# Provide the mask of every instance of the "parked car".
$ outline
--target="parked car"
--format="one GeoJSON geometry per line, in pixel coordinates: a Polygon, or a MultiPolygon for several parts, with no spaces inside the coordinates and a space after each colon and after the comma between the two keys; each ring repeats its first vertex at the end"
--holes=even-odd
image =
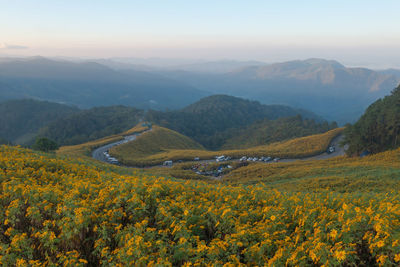
{"type": "Polygon", "coordinates": [[[272,158],[271,157],[267,157],[263,160],[266,162],[268,162],[272,160],[272,158]]]}
{"type": "Polygon", "coordinates": [[[330,146],[327,151],[328,154],[335,152],[335,147],[334,146],[330,146]]]}
{"type": "Polygon", "coordinates": [[[253,161],[258,161],[258,159],[259,158],[255,157],[254,156],[253,161]]]}
{"type": "Polygon", "coordinates": [[[199,161],[201,159],[199,157],[195,157],[194,160],[195,161],[199,161]]]}
{"type": "Polygon", "coordinates": [[[279,162],[280,160],[280,158],[274,158],[273,162],[274,161],[275,162],[279,162]]]}
{"type": "Polygon", "coordinates": [[[171,160],[167,160],[169,161],[164,161],[163,166],[172,166],[173,165],[173,161],[171,160]]]}
{"type": "Polygon", "coordinates": [[[216,158],[216,162],[220,162],[225,161],[225,156],[220,156],[216,158]]]}
{"type": "Polygon", "coordinates": [[[247,158],[248,157],[244,156],[240,158],[240,162],[243,162],[247,160],[247,158]]]}

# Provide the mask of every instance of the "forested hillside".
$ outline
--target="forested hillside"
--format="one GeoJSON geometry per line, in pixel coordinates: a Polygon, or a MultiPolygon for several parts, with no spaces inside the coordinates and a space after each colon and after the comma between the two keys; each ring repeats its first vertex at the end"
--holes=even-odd
{"type": "Polygon", "coordinates": [[[398,86],[390,95],[378,100],[367,108],[364,114],[354,125],[349,125],[344,132],[346,137],[345,142],[349,145],[348,154],[353,155],[357,155],[366,150],[371,153],[375,153],[391,149],[398,148],[400,145],[400,86],[398,86]]]}
{"type": "Polygon", "coordinates": [[[32,140],[35,136],[40,128],[53,121],[58,120],[68,115],[78,112],[78,108],[60,104],[29,99],[25,99],[21,100],[12,100],[0,103],[0,138],[19,144],[24,144],[32,140]]]}
{"type": "Polygon", "coordinates": [[[219,149],[228,139],[233,137],[237,128],[247,126],[259,120],[267,119],[272,120],[282,117],[294,116],[300,114],[305,117],[318,120],[322,120],[316,115],[310,112],[281,105],[263,105],[258,102],[224,95],[214,95],[203,99],[183,109],[176,111],[163,112],[155,111],[149,111],[146,115],[146,119],[162,126],[172,129],[192,138],[209,149],[219,149]]]}
{"type": "Polygon", "coordinates": [[[265,119],[259,122],[254,123],[245,128],[233,131],[232,137],[227,140],[222,147],[224,149],[235,149],[252,147],[290,139],[300,137],[326,132],[332,129],[337,128],[337,124],[334,122],[329,124],[328,122],[318,123],[313,120],[304,119],[299,115],[294,117],[280,118],[276,120],[271,120],[265,119]]]}
{"type": "Polygon", "coordinates": [[[135,108],[122,106],[112,106],[108,107],[98,107],[87,110],[84,110],[80,112],[53,122],[39,130],[39,135],[45,137],[52,139],[61,145],[71,145],[83,143],[88,141],[123,132],[131,128],[139,122],[143,117],[143,111],[135,108]]]}

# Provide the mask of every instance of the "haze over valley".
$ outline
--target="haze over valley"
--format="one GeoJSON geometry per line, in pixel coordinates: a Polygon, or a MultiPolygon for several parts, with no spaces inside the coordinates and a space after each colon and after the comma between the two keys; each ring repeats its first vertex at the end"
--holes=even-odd
{"type": "Polygon", "coordinates": [[[0,1],[0,266],[344,266],[400,266],[400,21],[398,0],[306,1],[158,0],[0,1]]]}

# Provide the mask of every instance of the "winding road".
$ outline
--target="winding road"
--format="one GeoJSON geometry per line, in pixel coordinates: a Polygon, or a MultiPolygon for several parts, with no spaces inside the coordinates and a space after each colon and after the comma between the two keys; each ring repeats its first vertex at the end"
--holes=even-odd
{"type": "Polygon", "coordinates": [[[107,163],[111,163],[110,161],[110,157],[105,156],[105,152],[108,152],[110,148],[133,141],[135,140],[138,135],[140,135],[140,133],[137,134],[129,135],[130,136],[125,136],[122,140],[105,145],[93,150],[92,155],[93,158],[97,160],[102,161],[107,163]]]}
{"type": "MultiPolygon", "coordinates": [[[[339,156],[345,155],[346,146],[342,147],[338,144],[343,140],[344,136],[340,135],[331,140],[330,146],[334,146],[336,150],[332,153],[325,152],[321,154],[313,156],[302,158],[286,159],[282,159],[278,162],[291,162],[299,160],[305,161],[312,160],[318,160],[327,159],[339,156]]],[[[92,157],[97,160],[108,163],[110,163],[110,157],[105,156],[105,152],[108,152],[110,148],[123,144],[134,141],[141,133],[131,135],[127,136],[122,140],[105,145],[100,147],[96,149],[92,152],[92,157]]],[[[216,161],[213,159],[206,160],[196,161],[196,163],[211,162],[216,161]]],[[[157,165],[155,166],[150,166],[145,168],[162,167],[162,165],[157,165]]],[[[231,159],[234,161],[239,161],[239,159],[231,159]]],[[[124,167],[130,167],[129,165],[124,167]]]]}

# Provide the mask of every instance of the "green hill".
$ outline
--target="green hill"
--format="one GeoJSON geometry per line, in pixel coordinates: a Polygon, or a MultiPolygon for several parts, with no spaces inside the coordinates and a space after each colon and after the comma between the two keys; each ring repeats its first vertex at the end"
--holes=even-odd
{"type": "Polygon", "coordinates": [[[366,150],[372,153],[382,152],[383,151],[400,147],[400,86],[392,91],[391,95],[379,100],[370,105],[363,115],[354,125],[350,125],[346,128],[345,133],[346,139],[343,141],[349,145],[349,149],[347,150],[350,155],[359,154],[366,150]]]}
{"type": "Polygon", "coordinates": [[[138,123],[143,117],[143,111],[135,108],[122,106],[112,106],[108,107],[98,107],[87,110],[84,110],[53,122],[40,129],[39,135],[55,140],[59,145],[71,145],[78,144],[123,132],[131,128],[138,123]]]}
{"type": "Polygon", "coordinates": [[[247,126],[257,121],[265,119],[274,120],[278,118],[285,117],[295,116],[299,114],[306,118],[309,118],[321,121],[322,119],[310,112],[304,111],[281,105],[263,105],[258,102],[225,95],[214,95],[203,99],[181,110],[165,112],[149,111],[146,115],[146,119],[153,122],[158,125],[169,128],[188,136],[209,149],[219,149],[224,144],[226,140],[232,137],[233,130],[247,126]]]}
{"type": "Polygon", "coordinates": [[[59,120],[65,116],[70,115],[79,111],[79,109],[77,108],[61,104],[35,100],[31,99],[25,99],[21,100],[12,100],[0,103],[0,137],[17,144],[24,144],[28,143],[36,136],[39,129],[44,126],[53,121],[59,120]]]}
{"type": "Polygon", "coordinates": [[[276,120],[270,120],[266,119],[262,121],[253,123],[245,128],[239,129],[232,131],[232,137],[228,139],[222,147],[222,149],[239,149],[252,147],[269,144],[269,143],[287,140],[294,138],[312,135],[326,132],[337,127],[336,123],[329,124],[326,122],[322,123],[318,123],[313,120],[303,119],[299,114],[298,116],[285,118],[280,118],[276,120]]]}
{"type": "Polygon", "coordinates": [[[171,149],[175,149],[186,150],[186,149],[203,150],[203,146],[197,143],[188,137],[169,129],[157,126],[153,126],[152,130],[141,135],[133,142],[131,142],[112,148],[110,152],[111,154],[121,160],[122,163],[129,165],[139,165],[143,158],[155,154],[167,151],[171,149]]]}

